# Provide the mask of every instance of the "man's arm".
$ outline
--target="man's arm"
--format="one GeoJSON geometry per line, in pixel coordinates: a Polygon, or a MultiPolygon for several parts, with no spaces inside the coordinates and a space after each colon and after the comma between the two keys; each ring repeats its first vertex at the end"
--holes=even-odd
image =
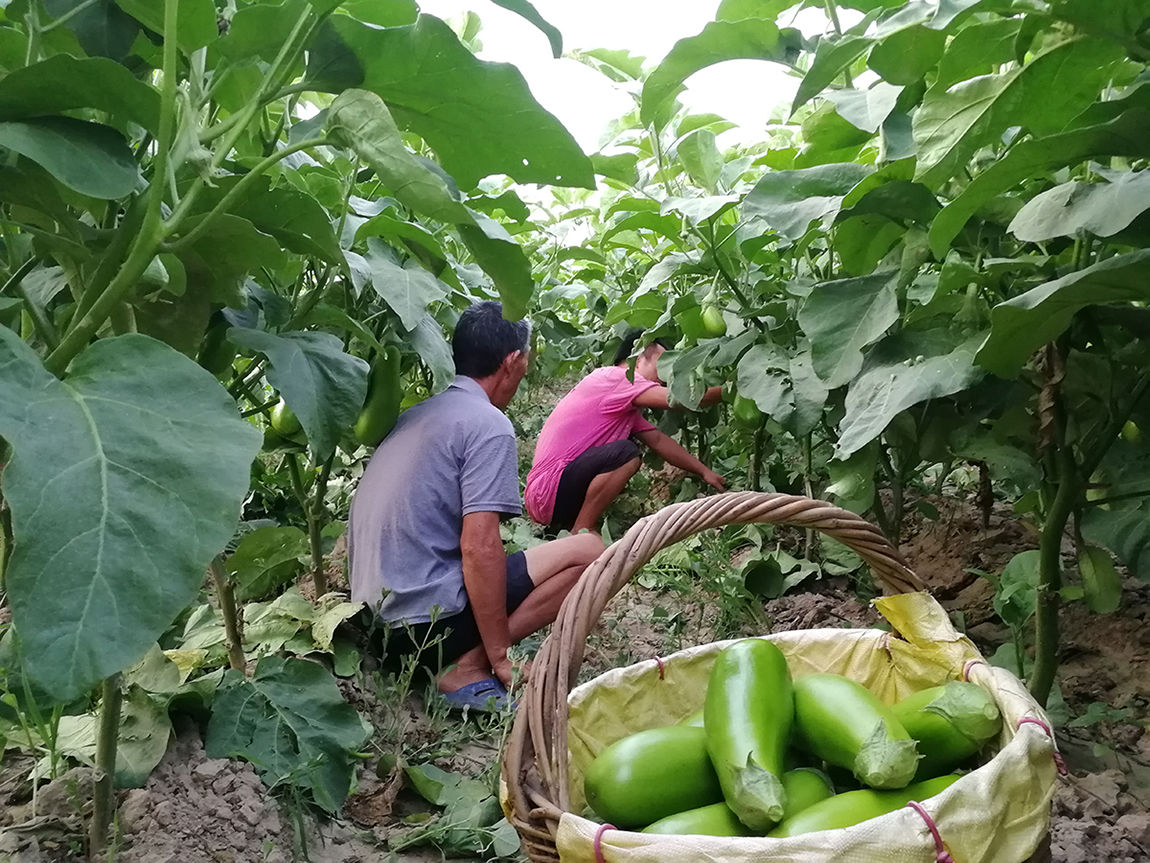
{"type": "MultiPolygon", "coordinates": [[[[669,390],[666,386],[655,386],[649,388],[633,399],[632,403],[636,406],[642,408],[670,409],[669,390]]],[[[700,403],[700,407],[709,407],[721,401],[722,391],[722,386],[714,386],[707,389],[700,403]]]]}
{"type": "Polygon", "coordinates": [[[655,429],[637,432],[637,436],[648,446],[662,458],[673,465],[696,474],[705,482],[719,491],[725,491],[725,480],[719,475],[712,471],[698,459],[667,435],[655,429]]]}
{"type": "Polygon", "coordinates": [[[486,654],[496,675],[505,686],[510,686],[512,675],[507,653],[511,643],[506,609],[507,595],[506,556],[499,531],[500,515],[495,512],[474,512],[464,515],[461,537],[461,547],[464,584],[486,654]]]}

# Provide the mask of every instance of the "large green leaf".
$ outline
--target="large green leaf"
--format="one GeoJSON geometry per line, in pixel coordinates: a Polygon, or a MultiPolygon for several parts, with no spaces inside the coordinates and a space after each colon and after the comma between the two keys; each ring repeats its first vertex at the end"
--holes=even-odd
{"type": "Polygon", "coordinates": [[[1139,504],[1128,508],[1105,510],[1099,507],[1087,507],[1083,515],[1081,527],[1084,537],[1091,542],[1109,548],[1142,582],[1150,582],[1150,502],[1143,501],[1139,504]]]}
{"type": "Polygon", "coordinates": [[[1075,116],[1092,103],[1097,97],[1120,53],[1113,44],[1094,39],[1076,39],[1055,45],[1024,66],[1001,74],[980,76],[943,90],[937,87],[930,89],[913,121],[918,157],[915,179],[936,187],[960,172],[979,147],[991,142],[1010,126],[1022,126],[1038,137],[1063,130],[1075,116]]]}
{"type": "Polygon", "coordinates": [[[754,400],[759,409],[797,437],[807,434],[819,423],[829,392],[825,384],[815,375],[809,354],[803,353],[790,357],[775,345],[755,345],[746,352],[738,363],[738,393],[754,400]]]}
{"type": "Polygon", "coordinates": [[[272,525],[256,529],[244,535],[233,553],[228,558],[224,566],[236,581],[236,598],[243,601],[261,598],[289,582],[302,568],[301,559],[309,553],[309,544],[307,535],[297,527],[272,525]]]}
{"type": "Polygon", "coordinates": [[[863,363],[862,349],[876,341],[898,320],[899,315],[895,284],[897,274],[889,269],[871,275],[823,283],[814,287],[798,314],[798,323],[812,344],[813,369],[829,388],[834,389],[850,381],[859,371],[863,363]]]}
{"type": "Polygon", "coordinates": [[[1150,154],[1150,143],[1145,130],[1150,127],[1150,110],[1135,107],[1105,121],[1044,138],[1022,142],[973,180],[962,194],[936,216],[930,230],[931,247],[937,257],[943,257],[952,242],[967,222],[985,203],[1030,177],[1093,157],[1112,156],[1144,157],[1150,154]]]}
{"type": "Polygon", "coordinates": [[[339,338],[329,333],[301,331],[276,334],[253,329],[233,327],[228,332],[228,339],[236,344],[264,353],[270,362],[266,374],[268,382],[278,390],[287,404],[299,419],[310,445],[318,460],[325,460],[334,450],[343,432],[350,428],[362,407],[366,398],[368,362],[346,353],[339,338]]]}
{"type": "Polygon", "coordinates": [[[442,326],[427,312],[420,320],[414,329],[407,333],[406,337],[410,342],[433,375],[433,390],[437,392],[447,388],[455,376],[455,369],[452,351],[444,336],[442,326]]]}
{"type": "Polygon", "coordinates": [[[924,226],[929,225],[940,208],[938,200],[925,186],[905,180],[893,180],[877,186],[863,194],[852,206],[841,211],[838,216],[838,221],[865,215],[880,215],[903,224],[916,223],[924,226]]]}
{"type": "Polygon", "coordinates": [[[371,267],[373,287],[399,317],[404,327],[409,330],[415,328],[432,303],[445,298],[450,292],[446,285],[412,259],[401,264],[387,245],[374,237],[368,239],[366,258],[371,267]]]}
{"type": "Polygon", "coordinates": [[[441,19],[422,14],[414,25],[379,29],[337,14],[328,19],[309,48],[307,84],[321,91],[339,93],[354,86],[373,91],[383,98],[399,126],[419,134],[439,156],[445,169],[464,187],[471,188],[479,179],[492,174],[506,174],[518,182],[594,188],[592,164],[560,122],[535,101],[520,71],[509,64],[478,61],[441,19]]]}
{"type": "Polygon", "coordinates": [[[1122,581],[1111,559],[1109,552],[1099,547],[1088,545],[1080,549],[1078,556],[1078,565],[1087,606],[1094,613],[1111,613],[1119,607],[1122,595],[1122,581]]]}
{"type": "MultiPolygon", "coordinates": [[[[190,54],[214,41],[218,35],[217,15],[214,0],[178,0],[178,13],[177,42],[181,51],[190,54]]],[[[154,33],[163,34],[164,26],[165,3],[158,0],[115,0],[118,6],[154,33]]]]}
{"type": "Polygon", "coordinates": [[[15,71],[0,79],[0,121],[55,114],[68,110],[86,108],[108,113],[112,120],[129,120],[156,134],[159,124],[160,98],[157,90],[133,76],[123,65],[104,58],[77,58],[61,54],[15,71]]]}
{"type": "Polygon", "coordinates": [[[500,296],[505,317],[511,320],[518,320],[525,314],[535,287],[530,261],[523,249],[499,223],[480,213],[469,211],[474,224],[461,224],[456,226],[461,238],[480,267],[491,277],[500,296]]]}
{"type": "Polygon", "coordinates": [[[1050,4],[1050,11],[1053,16],[1072,23],[1083,31],[1101,36],[1133,49],[1142,60],[1146,59],[1146,46],[1143,40],[1150,24],[1150,0],[1108,0],[1104,3],[1098,3],[1093,0],[1054,0],[1050,4]]]}
{"type": "Polygon", "coordinates": [[[838,213],[847,194],[873,172],[868,166],[851,163],[839,163],[791,171],[775,171],[765,174],[744,198],[742,209],[744,221],[760,219],[788,239],[802,238],[814,220],[828,220],[838,213]]]}
{"type": "Polygon", "coordinates": [[[387,107],[377,94],[364,90],[353,89],[340,93],[328,111],[326,125],[333,140],[350,148],[369,164],[383,183],[399,201],[415,212],[446,222],[461,222],[467,220],[466,208],[454,197],[443,178],[406,148],[399,130],[387,107]]]}
{"type": "MultiPolygon", "coordinates": [[[[197,291],[206,294],[215,302],[237,308],[243,307],[245,300],[241,289],[248,274],[262,267],[273,270],[279,267],[285,256],[278,241],[267,234],[258,231],[250,221],[229,213],[215,218],[205,232],[198,237],[193,244],[178,254],[186,269],[189,284],[197,291]]],[[[188,219],[185,227],[190,231],[204,217],[196,216],[188,219]]]]}
{"type": "Polygon", "coordinates": [[[697,35],[679,40],[659,65],[645,80],[642,91],[640,120],[644,124],[661,128],[668,121],[668,108],[683,87],[683,82],[699,70],[720,62],[737,59],[749,59],[782,62],[798,47],[792,31],[783,34],[772,21],[759,18],[749,18],[737,21],[711,21],[697,35]]]}
{"type": "Polygon", "coordinates": [[[257,58],[270,63],[288,38],[295,24],[308,6],[307,0],[287,0],[281,3],[255,3],[239,8],[231,18],[227,31],[212,48],[230,60],[241,62],[253,60],[257,58]]]}
{"type": "MultiPolygon", "coordinates": [[[[279,240],[284,248],[302,255],[319,258],[332,263],[342,262],[343,257],[329,215],[314,197],[287,187],[270,187],[267,177],[259,177],[231,207],[229,212],[251,222],[258,230],[279,240]]],[[[205,189],[197,200],[197,212],[207,212],[244,178],[238,176],[214,177],[212,188],[205,189]]]]}
{"type": "Polygon", "coordinates": [[[991,311],[991,332],[977,354],[978,364],[1001,377],[1012,377],[1039,347],[1054,339],[1066,329],[1077,312],[1087,305],[1150,300],[1150,282],[1147,278],[1147,268],[1150,264],[1150,251],[1145,249],[1114,257],[1035,288],[996,306],[991,311]]]}
{"type": "Polygon", "coordinates": [[[1008,229],[1022,241],[1039,242],[1058,237],[1075,237],[1080,230],[1105,238],[1120,232],[1150,207],[1150,171],[1106,172],[1102,175],[1108,182],[1089,184],[1073,181],[1059,185],[1034,197],[1018,212],[1008,229]]]}
{"type": "Polygon", "coordinates": [[[926,74],[936,66],[945,49],[947,38],[945,32],[923,25],[915,25],[894,33],[884,39],[872,49],[867,61],[868,67],[879,74],[887,83],[900,85],[912,85],[921,81],[926,74]]]}
{"type": "Polygon", "coordinates": [[[896,415],[914,405],[962,391],[977,381],[984,373],[973,364],[975,350],[982,339],[980,335],[960,345],[951,352],[928,357],[908,355],[907,347],[895,339],[876,348],[867,359],[865,366],[849,388],[845,402],[845,414],[839,428],[840,435],[835,458],[846,458],[879,436],[896,415]]]}
{"type": "Polygon", "coordinates": [[[269,656],[260,660],[250,681],[237,671],[228,670],[217,692],[205,740],[205,749],[209,757],[241,757],[253,763],[266,783],[272,787],[284,783],[311,790],[317,804],[329,812],[336,812],[350,791],[357,750],[366,742],[371,730],[351,705],[343,700],[332,676],[321,664],[300,659],[269,656]]]}
{"type": "Polygon", "coordinates": [[[876,40],[865,34],[877,15],[869,13],[865,18],[837,39],[822,38],[819,42],[808,72],[804,76],[796,92],[791,109],[792,115],[803,105],[827,88],[843,71],[848,69],[852,63],[869,50],[876,40]]]}
{"type": "Polygon", "coordinates": [[[60,19],[68,15],[62,26],[74,33],[79,44],[88,55],[105,57],[118,61],[124,60],[131,52],[133,43],[140,31],[138,22],[119,8],[113,0],[95,0],[91,5],[75,0],[44,0],[44,8],[53,19],[60,19]]]}
{"type": "Polygon", "coordinates": [[[723,158],[717,147],[715,133],[708,129],[697,129],[680,140],[676,148],[677,154],[692,179],[710,193],[715,193],[723,166],[723,158]]]}
{"type": "Polygon", "coordinates": [[[491,0],[497,5],[514,12],[533,24],[547,37],[554,57],[558,58],[562,56],[562,35],[560,31],[543,18],[532,4],[526,0],[491,0]]]}
{"type": "MultiPolygon", "coordinates": [[[[131,686],[123,697],[117,743],[114,781],[117,788],[142,788],[148,777],[165,755],[172,729],[166,705],[138,686],[131,686]]],[[[95,766],[99,720],[95,713],[61,716],[54,741],[58,753],[90,766],[95,766]]]]}
{"type": "Polygon", "coordinates": [[[138,167],[131,150],[121,135],[111,127],[64,117],[43,117],[21,121],[0,122],[0,147],[6,147],[38,163],[63,184],[82,194],[101,199],[123,198],[134,190],[139,180],[138,167]]]}
{"type": "Polygon", "coordinates": [[[260,445],[260,434],[237,416],[235,404],[212,375],[178,352],[146,336],[128,335],[98,341],[75,358],[63,382],[49,374],[32,351],[7,329],[0,326],[0,433],[14,448],[3,474],[4,496],[11,510],[15,544],[6,577],[15,624],[24,643],[31,675],[62,701],[82,694],[100,680],[137,660],[192,600],[210,560],[231,539],[248,486],[249,467],[260,445]]]}
{"type": "Polygon", "coordinates": [[[834,104],[837,114],[859,129],[871,133],[875,133],[894,109],[903,88],[879,81],[867,90],[835,90],[827,94],[827,98],[834,104]]]}
{"type": "Polygon", "coordinates": [[[951,40],[939,62],[935,80],[932,86],[940,90],[945,90],[954,84],[975,76],[990,74],[998,66],[1013,60],[1015,56],[1014,46],[1020,27],[1020,19],[999,18],[973,25],[964,28],[951,40]]]}

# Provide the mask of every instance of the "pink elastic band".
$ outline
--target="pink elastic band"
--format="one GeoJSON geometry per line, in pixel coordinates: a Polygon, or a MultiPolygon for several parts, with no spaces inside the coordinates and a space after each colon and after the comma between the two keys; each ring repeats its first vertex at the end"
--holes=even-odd
{"type": "Polygon", "coordinates": [[[970,673],[975,665],[982,665],[986,667],[987,663],[980,659],[971,659],[964,664],[962,678],[965,681],[969,682],[970,673]]]}
{"type": "Polygon", "coordinates": [[[598,829],[594,837],[593,846],[596,863],[606,863],[605,858],[603,857],[601,844],[603,834],[608,830],[618,829],[609,824],[603,824],[598,829]]]}
{"type": "Polygon", "coordinates": [[[1050,727],[1043,721],[1035,717],[1024,717],[1018,721],[1018,728],[1025,724],[1031,724],[1035,725],[1041,729],[1051,738],[1052,744],[1054,744],[1053,758],[1058,772],[1060,776],[1066,776],[1068,773],[1068,769],[1063,758],[1058,750],[1054,735],[1050,727]]]}
{"type": "Polygon", "coordinates": [[[911,801],[906,805],[918,814],[924,821],[935,843],[936,855],[936,859],[935,863],[956,863],[946,849],[944,843],[935,823],[930,815],[921,804],[915,801],[911,801]]]}
{"type": "Polygon", "coordinates": [[[659,670],[659,676],[660,680],[665,679],[665,665],[663,661],[660,657],[656,656],[654,658],[659,670]]]}

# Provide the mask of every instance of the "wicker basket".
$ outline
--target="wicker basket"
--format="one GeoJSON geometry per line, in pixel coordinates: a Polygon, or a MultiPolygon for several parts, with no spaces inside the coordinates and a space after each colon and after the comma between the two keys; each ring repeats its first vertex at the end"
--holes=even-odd
{"type": "MultiPolygon", "coordinates": [[[[815,529],[847,545],[867,563],[888,594],[923,590],[923,585],[877,528],[856,515],[825,502],[791,495],[738,492],[721,494],[670,506],[640,521],[590,565],[564,603],[558,617],[535,662],[533,673],[523,694],[503,756],[502,774],[509,819],[521,836],[527,856],[536,863],[554,863],[560,859],[555,843],[561,817],[571,809],[568,737],[568,695],[576,681],[584,656],[587,636],[598,621],[607,603],[655,553],[700,531],[730,524],[765,523],[815,529]]],[[[1049,859],[1039,852],[1031,860],[1049,859]]]]}

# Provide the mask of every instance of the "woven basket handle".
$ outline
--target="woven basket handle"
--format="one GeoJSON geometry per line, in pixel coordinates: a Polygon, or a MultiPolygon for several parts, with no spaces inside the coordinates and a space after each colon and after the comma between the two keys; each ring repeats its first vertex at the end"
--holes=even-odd
{"type": "Polygon", "coordinates": [[[504,758],[503,772],[513,810],[512,819],[532,860],[556,860],[553,837],[560,815],[569,809],[567,698],[583,662],[587,636],[598,621],[609,599],[660,550],[705,529],[734,524],[761,523],[785,525],[818,530],[850,547],[867,563],[876,577],[890,594],[923,589],[923,585],[877,528],[859,516],[825,502],[799,496],[748,492],[731,492],[671,505],[639,521],[589,566],[566,599],[551,632],[543,644],[522,697],[504,758]]]}

